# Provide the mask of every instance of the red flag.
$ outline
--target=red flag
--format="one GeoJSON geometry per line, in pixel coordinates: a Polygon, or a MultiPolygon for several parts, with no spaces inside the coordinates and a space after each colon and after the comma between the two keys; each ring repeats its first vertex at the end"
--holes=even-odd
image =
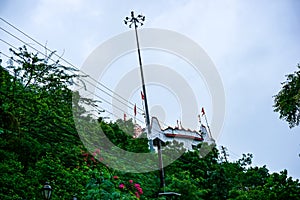
{"type": "Polygon", "coordinates": [[[136,105],[135,103],[134,110],[134,114],[136,117],[137,112],[136,105]]]}
{"type": "Polygon", "coordinates": [[[124,121],[126,121],[126,113],[124,113],[124,121]]]}
{"type": "Polygon", "coordinates": [[[143,101],[145,97],[144,96],[143,92],[141,90],[141,97],[143,101]]]}
{"type": "Polygon", "coordinates": [[[202,112],[202,116],[206,114],[205,113],[203,106],[201,112],[202,112]]]}

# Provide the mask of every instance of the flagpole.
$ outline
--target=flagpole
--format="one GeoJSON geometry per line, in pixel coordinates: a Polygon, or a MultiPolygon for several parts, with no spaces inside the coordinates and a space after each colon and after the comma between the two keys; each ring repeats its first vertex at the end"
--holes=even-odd
{"type": "Polygon", "coordinates": [[[136,108],[136,104],[135,103],[134,110],[134,122],[136,125],[136,116],[137,112],[136,108]]]}
{"type": "Polygon", "coordinates": [[[211,139],[212,137],[211,132],[208,122],[205,111],[204,112],[204,108],[202,108],[202,116],[203,114],[207,125],[210,137],[211,139]]]}
{"type": "Polygon", "coordinates": [[[209,132],[211,139],[212,137],[210,127],[207,120],[206,114],[204,115],[206,122],[209,132]]]}
{"type": "Polygon", "coordinates": [[[145,111],[144,100],[144,96],[142,92],[141,90],[141,92],[142,105],[143,109],[143,116],[145,119],[145,111]]]}

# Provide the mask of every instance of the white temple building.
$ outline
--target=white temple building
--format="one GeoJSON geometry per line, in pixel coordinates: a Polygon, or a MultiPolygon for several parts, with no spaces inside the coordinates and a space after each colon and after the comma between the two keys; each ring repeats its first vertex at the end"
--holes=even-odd
{"type": "Polygon", "coordinates": [[[173,127],[168,127],[164,129],[162,129],[157,118],[156,117],[152,117],[151,124],[151,134],[147,136],[149,140],[154,140],[157,138],[161,140],[161,141],[165,143],[167,142],[171,142],[175,140],[180,143],[183,143],[183,147],[188,150],[192,150],[199,144],[203,142],[205,142],[209,144],[215,143],[215,140],[211,137],[206,128],[204,125],[201,125],[199,131],[181,128],[179,127],[171,128],[173,127]]]}

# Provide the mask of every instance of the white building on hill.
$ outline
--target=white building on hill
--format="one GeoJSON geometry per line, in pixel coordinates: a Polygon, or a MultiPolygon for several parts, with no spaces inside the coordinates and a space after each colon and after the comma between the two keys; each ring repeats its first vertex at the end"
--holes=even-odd
{"type": "Polygon", "coordinates": [[[167,127],[166,129],[162,129],[157,118],[153,116],[151,123],[151,134],[147,136],[149,140],[153,140],[157,138],[161,140],[163,142],[173,142],[171,141],[175,140],[178,142],[183,143],[183,147],[188,150],[193,150],[194,146],[195,147],[202,142],[206,142],[209,144],[215,143],[214,139],[213,139],[207,131],[206,126],[202,125],[201,124],[200,131],[198,131],[176,127],[177,128],[167,127]]]}

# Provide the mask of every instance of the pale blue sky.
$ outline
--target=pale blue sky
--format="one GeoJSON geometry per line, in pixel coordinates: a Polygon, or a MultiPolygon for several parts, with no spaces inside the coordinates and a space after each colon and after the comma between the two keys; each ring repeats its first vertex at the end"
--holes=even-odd
{"type": "MultiPolygon", "coordinates": [[[[300,179],[300,159],[298,155],[300,151],[300,128],[289,129],[286,123],[278,119],[278,114],[273,112],[273,96],[279,91],[281,82],[285,80],[284,75],[296,71],[296,66],[300,61],[299,55],[300,49],[300,13],[299,15],[300,1],[294,0],[269,0],[259,1],[215,0],[211,1],[195,0],[173,1],[169,0],[157,1],[129,1],[41,0],[18,1],[14,0],[2,0],[0,4],[0,16],[7,20],[43,44],[47,43],[48,48],[57,50],[59,54],[64,51],[64,58],[77,66],[81,66],[89,54],[100,44],[112,37],[129,30],[122,22],[125,16],[129,16],[131,10],[146,15],[145,27],[169,29],[185,35],[195,41],[204,49],[214,62],[223,82],[226,98],[226,116],[221,136],[216,143],[226,146],[229,150],[230,158],[234,160],[243,153],[254,153],[254,164],[261,166],[266,164],[271,171],[279,171],[288,168],[289,175],[300,179]]],[[[21,44],[8,37],[4,32],[0,32],[0,38],[19,46],[21,44]]],[[[206,91],[202,101],[209,111],[211,106],[209,102],[209,96],[206,91]]],[[[1,52],[9,47],[0,43],[1,52]]],[[[175,120],[173,118],[168,121],[171,126],[176,124],[170,122],[175,120]]],[[[1,22],[1,27],[8,28],[1,22]]]]}

